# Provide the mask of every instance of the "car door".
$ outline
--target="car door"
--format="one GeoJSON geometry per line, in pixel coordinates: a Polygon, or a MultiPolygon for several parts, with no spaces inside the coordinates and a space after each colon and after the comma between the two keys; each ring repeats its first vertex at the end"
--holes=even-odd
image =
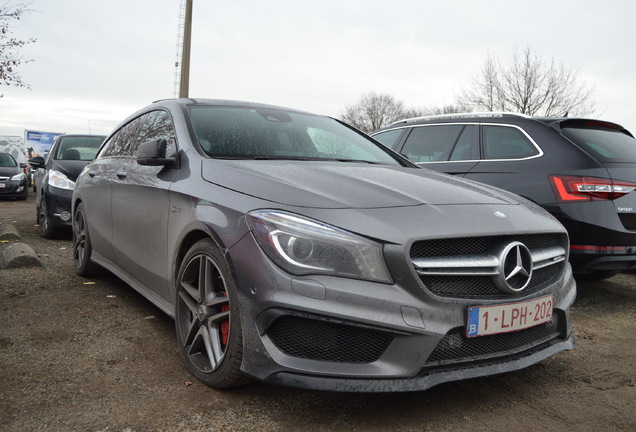
{"type": "Polygon", "coordinates": [[[78,192],[85,208],[86,220],[93,250],[102,257],[114,263],[115,257],[112,245],[113,236],[112,187],[116,177],[115,174],[127,158],[127,144],[129,137],[138,134],[139,121],[135,119],[121,127],[106,140],[95,159],[81,172],[77,183],[82,187],[78,192]]]}
{"type": "Polygon", "coordinates": [[[411,127],[407,132],[403,134],[395,145],[397,151],[420,166],[437,171],[455,175],[462,176],[468,172],[478,163],[479,155],[478,126],[472,124],[454,123],[444,124],[420,125],[411,127]]]}
{"type": "Polygon", "coordinates": [[[136,160],[137,148],[143,142],[158,139],[166,139],[169,144],[169,153],[176,146],[175,135],[171,117],[167,111],[157,110],[145,114],[138,118],[137,133],[127,137],[126,154],[112,176],[112,193],[113,249],[116,262],[131,277],[164,298],[169,299],[169,268],[167,254],[167,233],[170,208],[170,186],[177,170],[172,167],[139,165],[136,160]]]}

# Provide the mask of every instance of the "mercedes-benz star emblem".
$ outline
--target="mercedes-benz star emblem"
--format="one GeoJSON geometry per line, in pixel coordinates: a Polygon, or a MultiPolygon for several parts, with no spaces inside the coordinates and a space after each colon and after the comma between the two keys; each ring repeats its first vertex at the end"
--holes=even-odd
{"type": "Polygon", "coordinates": [[[496,286],[501,291],[505,293],[512,294],[518,293],[527,287],[531,279],[533,270],[533,264],[531,252],[522,242],[512,242],[505,247],[500,256],[499,274],[493,278],[496,286]]]}

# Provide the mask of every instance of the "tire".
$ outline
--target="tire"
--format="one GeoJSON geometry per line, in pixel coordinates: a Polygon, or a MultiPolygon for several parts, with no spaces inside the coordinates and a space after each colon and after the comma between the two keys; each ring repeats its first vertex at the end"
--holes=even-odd
{"type": "Polygon", "coordinates": [[[54,237],[56,233],[56,231],[50,222],[44,199],[42,199],[41,205],[36,208],[37,214],[38,222],[40,229],[40,234],[44,237],[50,239],[54,237]]]}
{"type": "Polygon", "coordinates": [[[184,257],[179,270],[176,283],[175,318],[177,341],[184,362],[193,375],[208,386],[219,389],[233,387],[250,381],[240,371],[243,355],[242,337],[240,311],[236,291],[229,268],[220,250],[211,239],[204,239],[194,244],[184,257]]]}
{"type": "Polygon", "coordinates": [[[101,273],[101,267],[91,261],[92,251],[92,247],[86,221],[85,213],[82,203],[79,203],[73,216],[73,254],[76,271],[77,274],[84,277],[90,277],[95,276],[101,273]]]}

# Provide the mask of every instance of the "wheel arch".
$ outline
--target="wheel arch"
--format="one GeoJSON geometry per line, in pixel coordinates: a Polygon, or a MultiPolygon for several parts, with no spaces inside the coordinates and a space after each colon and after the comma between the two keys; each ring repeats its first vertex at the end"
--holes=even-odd
{"type": "MultiPolygon", "coordinates": [[[[212,235],[201,228],[197,228],[189,232],[182,238],[178,247],[177,252],[175,256],[174,268],[173,270],[176,277],[178,272],[184,258],[186,254],[194,244],[203,239],[208,238],[214,240],[212,235]]],[[[218,247],[218,242],[214,241],[216,242],[218,247]]]]}
{"type": "MultiPolygon", "coordinates": [[[[225,255],[223,244],[215,233],[207,226],[202,226],[198,225],[191,226],[188,231],[183,233],[177,240],[177,247],[172,249],[176,251],[172,260],[172,273],[171,280],[176,283],[180,268],[187,253],[192,247],[195,244],[201,240],[205,239],[209,239],[218,247],[221,252],[225,255]]],[[[226,262],[231,269],[231,265],[226,258],[226,262]]],[[[177,289],[173,285],[172,289],[177,289]]]]}

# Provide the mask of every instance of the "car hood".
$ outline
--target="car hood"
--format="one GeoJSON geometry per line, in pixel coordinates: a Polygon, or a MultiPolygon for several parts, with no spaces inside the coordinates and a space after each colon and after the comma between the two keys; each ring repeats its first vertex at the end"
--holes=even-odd
{"type": "Polygon", "coordinates": [[[492,187],[474,183],[424,169],[353,163],[325,162],[230,160],[208,160],[202,162],[202,176],[207,181],[238,192],[285,205],[300,207],[329,208],[381,208],[415,206],[424,204],[439,205],[478,204],[519,204],[515,197],[492,187]]]}
{"type": "Polygon", "coordinates": [[[0,167],[0,176],[5,177],[11,177],[22,172],[22,169],[18,167],[0,167]]]}
{"type": "Polygon", "coordinates": [[[83,169],[90,161],[70,160],[54,160],[50,168],[62,172],[70,181],[75,181],[83,169]]]}

